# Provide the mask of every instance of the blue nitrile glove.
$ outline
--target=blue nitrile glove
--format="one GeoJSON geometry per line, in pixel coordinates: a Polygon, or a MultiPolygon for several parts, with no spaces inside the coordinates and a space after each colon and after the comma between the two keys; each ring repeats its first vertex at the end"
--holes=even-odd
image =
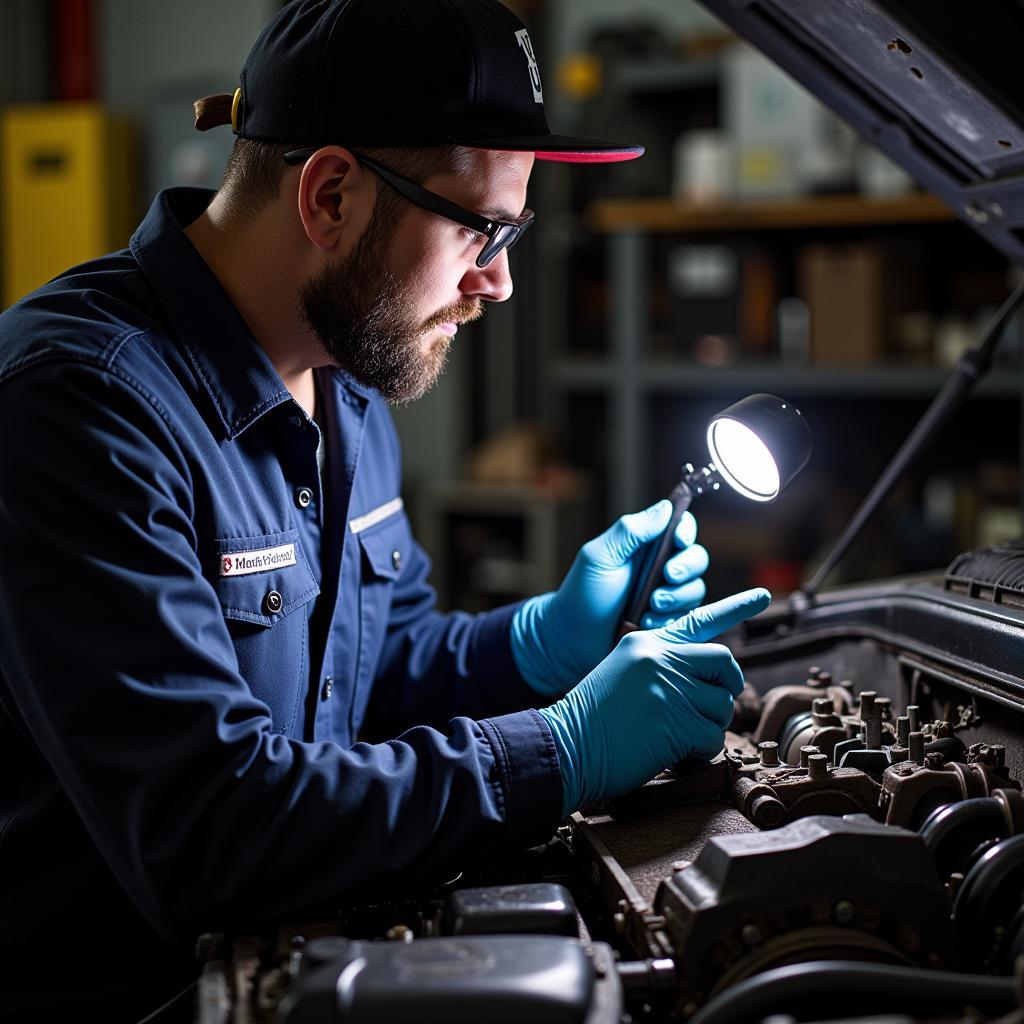
{"type": "Polygon", "coordinates": [[[765,589],[752,589],[692,611],[677,622],[652,631],[636,631],[625,636],[601,664],[565,697],[539,712],[551,728],[563,781],[563,813],[567,815],[589,801],[620,795],[643,784],[667,766],[689,756],[710,760],[722,749],[725,730],[733,716],[733,700],[743,688],[742,671],[726,646],[704,642],[765,609],[772,598],[765,589]]]}
{"type": "MultiPolygon", "coordinates": [[[[672,504],[666,498],[645,511],[623,516],[603,533],[583,546],[558,590],[526,601],[514,614],[511,626],[512,653],[521,675],[535,691],[554,698],[569,691],[609,653],[642,559],[645,544],[660,536],[671,518],[672,504]]],[[[665,575],[669,584],[652,592],[651,609],[640,623],[645,629],[663,625],[700,604],[707,590],[701,577],[709,565],[708,552],[695,542],[698,524],[690,512],[684,512],[676,532],[676,542],[682,550],[666,562],[665,575]]]]}

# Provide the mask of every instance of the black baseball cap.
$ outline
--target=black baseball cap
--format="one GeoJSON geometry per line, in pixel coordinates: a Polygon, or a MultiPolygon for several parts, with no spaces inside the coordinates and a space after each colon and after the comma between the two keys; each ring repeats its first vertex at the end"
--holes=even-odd
{"type": "MultiPolygon", "coordinates": [[[[626,161],[642,155],[645,148],[551,133],[545,116],[541,78],[529,33],[515,14],[497,0],[292,0],[266,26],[247,57],[230,109],[232,128],[240,137],[296,145],[395,146],[460,145],[474,148],[533,152],[541,160],[595,163],[626,161]]],[[[211,116],[208,100],[197,104],[197,127],[204,129],[229,122],[226,102],[211,116]]]]}

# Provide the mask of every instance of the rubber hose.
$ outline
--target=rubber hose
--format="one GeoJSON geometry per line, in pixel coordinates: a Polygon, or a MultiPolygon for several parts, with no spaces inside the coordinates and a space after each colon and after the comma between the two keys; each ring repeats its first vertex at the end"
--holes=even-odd
{"type": "Polygon", "coordinates": [[[770,970],[736,984],[712,1000],[688,1020],[688,1024],[746,1024],[774,1013],[793,1015],[810,1014],[813,1020],[826,1020],[837,1013],[844,1018],[855,1012],[862,1013],[912,1011],[916,1016],[932,1012],[950,1013],[956,1007],[970,1006],[983,1012],[1004,1014],[1018,1007],[1017,984],[1014,978],[999,978],[854,961],[820,961],[792,965],[770,970]]]}

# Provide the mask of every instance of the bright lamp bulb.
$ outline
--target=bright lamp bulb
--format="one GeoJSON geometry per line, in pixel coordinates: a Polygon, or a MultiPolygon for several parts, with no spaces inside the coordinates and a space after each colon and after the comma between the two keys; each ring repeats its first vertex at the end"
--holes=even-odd
{"type": "Polygon", "coordinates": [[[709,452],[723,479],[747,498],[758,501],[769,501],[775,498],[780,490],[780,476],[775,460],[764,442],[748,427],[734,419],[716,419],[708,427],[707,437],[709,452]]]}

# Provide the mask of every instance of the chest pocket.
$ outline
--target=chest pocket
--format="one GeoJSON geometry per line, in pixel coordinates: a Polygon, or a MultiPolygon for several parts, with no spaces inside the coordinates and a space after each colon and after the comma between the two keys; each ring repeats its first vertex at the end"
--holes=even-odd
{"type": "Polygon", "coordinates": [[[255,696],[269,706],[275,732],[291,735],[309,679],[308,623],[319,589],[299,541],[297,530],[254,537],[217,539],[215,555],[218,574],[214,583],[235,649],[239,669],[255,696]],[[229,559],[232,574],[221,575],[229,559]]]}
{"type": "Polygon", "coordinates": [[[375,674],[386,634],[395,584],[410,557],[412,545],[411,532],[405,515],[400,508],[397,512],[380,522],[356,533],[362,553],[360,597],[360,654],[357,678],[360,704],[364,702],[375,674]]]}

